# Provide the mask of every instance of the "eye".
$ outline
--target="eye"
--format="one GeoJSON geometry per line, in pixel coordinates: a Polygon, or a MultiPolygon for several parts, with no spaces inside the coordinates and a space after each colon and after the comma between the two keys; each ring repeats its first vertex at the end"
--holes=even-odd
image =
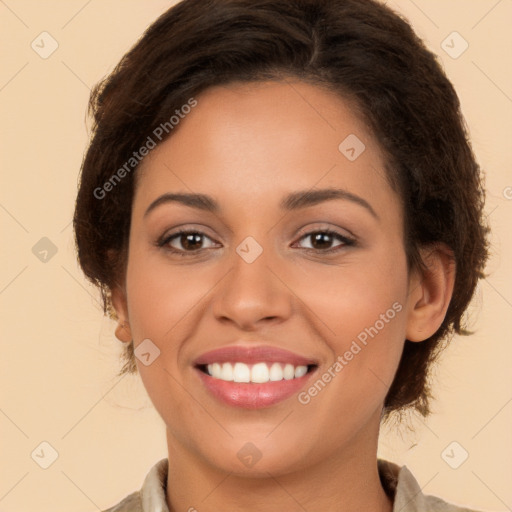
{"type": "Polygon", "coordinates": [[[158,247],[164,247],[172,252],[184,256],[188,255],[185,253],[196,253],[209,247],[202,247],[203,242],[203,238],[210,240],[212,239],[202,232],[189,230],[191,231],[180,231],[162,238],[158,243],[158,247]]]}
{"type": "MultiPolygon", "coordinates": [[[[168,235],[164,235],[157,243],[158,247],[163,248],[179,256],[193,256],[209,248],[215,247],[215,242],[203,232],[192,230],[184,230],[168,235]],[[204,246],[204,239],[210,240],[211,244],[207,247],[204,246]]],[[[301,247],[307,251],[312,251],[316,253],[331,253],[336,252],[347,246],[352,246],[356,245],[356,241],[333,230],[329,229],[324,229],[320,230],[312,231],[301,236],[300,240],[306,240],[309,238],[311,242],[310,247],[301,247]],[[337,239],[340,243],[333,247],[329,247],[337,239]]]]}
{"type": "Polygon", "coordinates": [[[351,246],[355,245],[355,240],[351,238],[347,237],[336,231],[328,229],[321,229],[323,230],[312,231],[302,236],[300,240],[307,239],[309,238],[311,242],[310,247],[305,247],[303,248],[309,251],[329,253],[338,251],[345,246],[351,246]],[[333,247],[329,247],[337,238],[341,243],[333,247]]]}

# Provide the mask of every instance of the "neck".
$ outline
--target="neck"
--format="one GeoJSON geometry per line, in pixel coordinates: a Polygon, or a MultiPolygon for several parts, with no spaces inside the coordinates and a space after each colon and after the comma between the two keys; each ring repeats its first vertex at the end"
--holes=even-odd
{"type": "Polygon", "coordinates": [[[216,512],[220,510],[233,510],[277,512],[284,510],[302,512],[359,512],[366,509],[375,512],[392,512],[393,504],[382,487],[377,466],[377,428],[373,443],[363,443],[364,439],[354,439],[350,446],[335,450],[318,464],[301,467],[285,474],[273,475],[269,472],[255,478],[228,471],[223,471],[187,450],[168,433],[169,461],[169,470],[167,484],[167,503],[171,512],[184,511],[216,512]]]}

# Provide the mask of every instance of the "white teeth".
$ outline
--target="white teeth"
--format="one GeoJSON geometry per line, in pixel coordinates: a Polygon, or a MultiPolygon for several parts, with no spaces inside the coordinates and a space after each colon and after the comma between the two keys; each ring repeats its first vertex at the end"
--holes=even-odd
{"type": "Polygon", "coordinates": [[[293,365],[289,364],[286,364],[284,368],[283,374],[285,380],[289,380],[294,378],[294,374],[295,370],[293,365]]]}
{"type": "Polygon", "coordinates": [[[270,369],[270,376],[269,374],[270,381],[278,381],[283,380],[283,371],[282,366],[278,363],[273,363],[270,369]]]}
{"type": "Polygon", "coordinates": [[[305,375],[309,369],[304,365],[295,366],[291,364],[274,363],[269,367],[267,363],[261,362],[250,366],[244,363],[238,362],[234,364],[227,362],[224,363],[215,363],[207,365],[207,371],[209,375],[220,380],[246,383],[250,382],[255,383],[263,383],[284,380],[290,380],[294,378],[299,378],[305,375]]]}
{"type": "Polygon", "coordinates": [[[264,383],[269,381],[269,369],[265,363],[258,363],[253,366],[251,370],[251,382],[258,383],[264,383]]]}
{"type": "Polygon", "coordinates": [[[298,366],[295,368],[294,377],[297,378],[304,376],[307,372],[307,366],[298,366]]]}
{"type": "Polygon", "coordinates": [[[237,362],[234,366],[233,371],[233,382],[250,382],[251,373],[248,365],[241,363],[237,362]]]}
{"type": "Polygon", "coordinates": [[[219,378],[221,374],[221,367],[219,363],[213,363],[213,375],[219,378]]]}
{"type": "Polygon", "coordinates": [[[216,378],[221,378],[221,367],[219,363],[208,364],[208,371],[210,374],[211,375],[216,378]]]}
{"type": "Polygon", "coordinates": [[[233,381],[233,368],[231,364],[229,363],[224,363],[222,366],[222,372],[220,377],[222,380],[229,381],[233,381]]]}

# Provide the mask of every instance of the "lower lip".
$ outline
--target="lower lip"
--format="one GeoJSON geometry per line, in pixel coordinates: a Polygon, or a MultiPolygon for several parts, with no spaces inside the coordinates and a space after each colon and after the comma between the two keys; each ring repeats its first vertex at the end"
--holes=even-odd
{"type": "Polygon", "coordinates": [[[200,370],[196,368],[200,378],[208,390],[217,398],[229,405],[246,409],[257,409],[271,406],[285,400],[299,391],[314,372],[314,370],[301,377],[288,380],[272,381],[265,383],[240,383],[214,378],[200,370]]]}

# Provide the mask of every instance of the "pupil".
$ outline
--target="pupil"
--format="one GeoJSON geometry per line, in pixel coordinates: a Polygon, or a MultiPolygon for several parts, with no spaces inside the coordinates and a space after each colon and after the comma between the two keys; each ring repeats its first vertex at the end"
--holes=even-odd
{"type": "Polygon", "coordinates": [[[324,248],[329,246],[331,242],[332,235],[331,235],[327,233],[318,233],[312,236],[314,240],[313,245],[316,248],[324,248]],[[316,247],[316,243],[320,242],[320,247],[316,247]],[[325,247],[321,244],[324,243],[325,247]]]}
{"type": "Polygon", "coordinates": [[[200,235],[196,233],[194,234],[187,234],[182,236],[182,244],[184,248],[192,249],[196,249],[199,248],[194,245],[194,243],[195,243],[199,245],[201,244],[201,235],[200,235]],[[183,243],[183,238],[185,239],[185,243],[183,243]]]}
{"type": "MultiPolygon", "coordinates": [[[[196,233],[191,234],[187,234],[182,236],[182,244],[184,248],[189,249],[197,249],[201,244],[201,235],[196,233]],[[185,243],[183,243],[183,238],[185,239],[185,243]]],[[[332,235],[325,233],[317,233],[313,235],[313,246],[316,248],[324,248],[329,246],[332,241],[332,235]]]]}

